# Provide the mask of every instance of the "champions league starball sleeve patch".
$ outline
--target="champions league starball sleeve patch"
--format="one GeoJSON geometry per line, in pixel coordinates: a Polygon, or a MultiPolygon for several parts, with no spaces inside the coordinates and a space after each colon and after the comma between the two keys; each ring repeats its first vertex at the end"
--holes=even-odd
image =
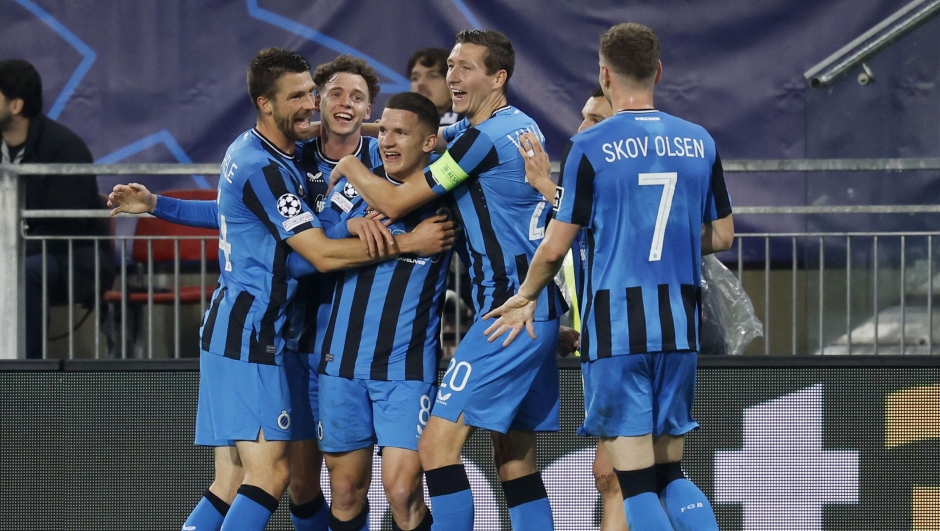
{"type": "Polygon", "coordinates": [[[284,217],[291,218],[298,215],[302,210],[300,199],[292,193],[287,193],[280,196],[277,201],[277,208],[279,213],[284,217]]]}

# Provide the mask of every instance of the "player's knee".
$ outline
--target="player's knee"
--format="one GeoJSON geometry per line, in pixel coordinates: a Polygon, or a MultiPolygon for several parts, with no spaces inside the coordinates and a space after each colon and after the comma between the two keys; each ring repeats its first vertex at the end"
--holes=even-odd
{"type": "Polygon", "coordinates": [[[279,459],[271,466],[269,474],[272,483],[278,491],[282,492],[287,489],[291,478],[290,472],[289,461],[286,459],[279,459]]]}
{"type": "Polygon", "coordinates": [[[385,482],[384,486],[389,505],[395,515],[408,515],[420,505],[416,502],[422,497],[420,477],[416,479],[412,478],[397,477],[385,482]]]}
{"type": "Polygon", "coordinates": [[[336,511],[345,512],[358,512],[364,505],[366,501],[369,483],[362,478],[346,475],[336,474],[331,480],[330,488],[331,490],[331,505],[336,511]]]}
{"type": "Polygon", "coordinates": [[[612,470],[605,474],[595,475],[595,485],[599,493],[606,498],[610,496],[620,496],[620,488],[618,480],[614,472],[612,470]]]}
{"type": "Polygon", "coordinates": [[[302,473],[292,473],[289,482],[289,490],[291,498],[296,504],[304,504],[314,499],[320,494],[321,490],[318,478],[312,478],[302,473]]]}

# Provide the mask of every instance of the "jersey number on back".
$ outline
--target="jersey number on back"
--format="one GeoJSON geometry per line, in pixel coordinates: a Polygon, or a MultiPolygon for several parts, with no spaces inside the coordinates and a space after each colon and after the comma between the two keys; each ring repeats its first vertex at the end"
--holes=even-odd
{"type": "Polygon", "coordinates": [[[658,209],[656,221],[649,257],[649,261],[658,261],[661,259],[665,232],[670,213],[678,175],[676,172],[668,172],[664,173],[640,173],[638,182],[640,186],[663,186],[663,190],[658,209]]]}

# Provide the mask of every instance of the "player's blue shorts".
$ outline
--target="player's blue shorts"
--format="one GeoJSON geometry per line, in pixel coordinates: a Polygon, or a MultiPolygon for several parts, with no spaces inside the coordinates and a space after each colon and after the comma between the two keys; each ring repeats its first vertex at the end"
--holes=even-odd
{"type": "Polygon", "coordinates": [[[490,343],[483,333],[493,321],[477,321],[470,328],[458,347],[443,378],[434,405],[432,415],[455,422],[463,412],[465,424],[502,433],[512,430],[529,431],[557,431],[559,427],[559,385],[556,352],[558,336],[558,319],[534,323],[537,339],[533,339],[523,330],[508,347],[502,347],[505,335],[490,343]]]}
{"type": "Polygon", "coordinates": [[[317,421],[319,417],[318,390],[319,375],[317,371],[318,356],[311,354],[301,354],[291,351],[285,351],[282,357],[291,399],[291,440],[317,440],[317,421]],[[311,368],[311,360],[315,365],[311,368]]]}
{"type": "Polygon", "coordinates": [[[240,440],[256,441],[262,431],[266,440],[291,440],[291,406],[286,377],[282,366],[250,363],[200,351],[200,382],[194,444],[212,446],[229,446],[240,440]]]}
{"type": "Polygon", "coordinates": [[[579,435],[607,437],[652,435],[656,437],[665,434],[676,436],[686,434],[699,426],[691,414],[696,376],[697,352],[653,353],[620,355],[582,363],[585,405],[585,419],[578,431],[579,435]]]}
{"type": "Polygon", "coordinates": [[[319,446],[322,452],[338,453],[368,448],[377,443],[381,447],[393,447],[417,451],[419,438],[429,418],[435,389],[434,384],[418,381],[384,381],[346,378],[321,374],[319,378],[322,393],[320,401],[319,446]]]}

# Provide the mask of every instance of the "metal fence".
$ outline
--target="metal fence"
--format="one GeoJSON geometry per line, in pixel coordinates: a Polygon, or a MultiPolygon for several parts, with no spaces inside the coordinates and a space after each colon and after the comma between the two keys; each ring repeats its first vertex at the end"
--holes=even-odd
{"type": "MultiPolygon", "coordinates": [[[[50,324],[43,323],[43,357],[92,358],[186,357],[197,353],[195,335],[218,271],[218,264],[206,258],[216,241],[216,237],[115,235],[98,237],[27,237],[25,228],[30,219],[49,217],[73,218],[109,216],[106,210],[68,211],[24,209],[23,180],[30,175],[215,175],[219,166],[212,164],[122,164],[116,165],[34,164],[30,165],[0,165],[0,358],[24,357],[24,242],[29,239],[42,239],[44,268],[47,241],[68,240],[69,285],[63,306],[54,307],[50,324]],[[76,311],[72,292],[77,282],[95,282],[95,294],[105,291],[98,280],[72,277],[73,246],[80,241],[110,239],[115,251],[117,272],[114,286],[107,295],[76,311]],[[162,240],[173,241],[173,259],[163,264],[154,261],[153,246],[162,240]],[[181,260],[180,243],[192,239],[200,241],[200,259],[181,260]],[[137,242],[146,242],[146,258],[132,262],[127,251],[137,242]],[[54,346],[48,342],[50,333],[60,338],[54,346]]],[[[734,248],[718,257],[734,271],[754,301],[755,310],[764,323],[764,337],[751,344],[748,354],[934,354],[934,239],[940,232],[797,232],[737,234],[734,248]]],[[[940,171],[940,159],[834,159],[830,160],[766,160],[724,161],[725,172],[940,171]]],[[[939,214],[939,205],[864,205],[856,206],[735,206],[735,216],[833,214],[939,214]]],[[[458,343],[468,324],[468,310],[459,296],[461,275],[455,275],[457,284],[448,295],[448,312],[445,317],[444,338],[450,347],[458,343]]],[[[47,287],[43,284],[43,313],[49,309],[47,287]]],[[[101,266],[96,254],[95,271],[101,266]]]]}

